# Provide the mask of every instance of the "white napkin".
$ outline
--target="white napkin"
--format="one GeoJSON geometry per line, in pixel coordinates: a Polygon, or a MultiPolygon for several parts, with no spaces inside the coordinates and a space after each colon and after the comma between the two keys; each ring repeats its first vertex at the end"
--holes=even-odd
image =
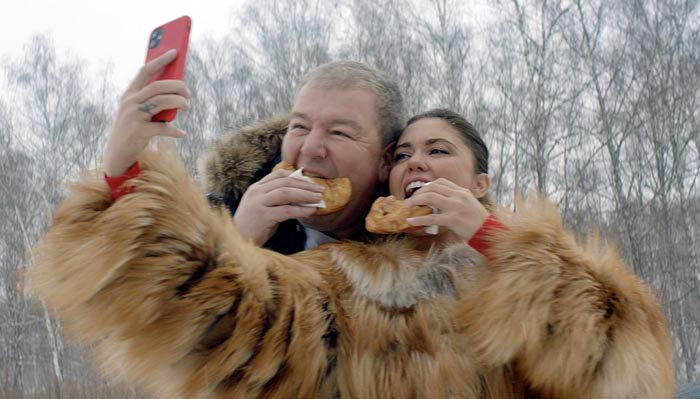
{"type": "MultiPolygon", "coordinates": [[[[424,232],[427,234],[433,235],[437,235],[438,234],[439,226],[435,225],[430,225],[425,227],[424,232]]],[[[438,213],[440,212],[437,208],[430,206],[431,209],[433,214],[438,213]]],[[[430,182],[427,182],[423,184],[426,186],[430,184],[430,182]]]]}
{"type": "MultiPolygon", "coordinates": [[[[436,225],[430,225],[425,227],[425,232],[426,234],[437,235],[438,233],[439,227],[436,225]]],[[[438,213],[438,209],[433,207],[429,207],[432,209],[432,213],[438,213]]]]}
{"type": "MultiPolygon", "coordinates": [[[[303,168],[299,168],[288,177],[291,177],[300,180],[304,180],[309,182],[314,183],[312,179],[306,176],[303,176],[302,171],[303,173],[303,168]]],[[[298,206],[309,207],[326,208],[325,200],[321,199],[318,203],[299,203],[291,204],[298,206]]]]}

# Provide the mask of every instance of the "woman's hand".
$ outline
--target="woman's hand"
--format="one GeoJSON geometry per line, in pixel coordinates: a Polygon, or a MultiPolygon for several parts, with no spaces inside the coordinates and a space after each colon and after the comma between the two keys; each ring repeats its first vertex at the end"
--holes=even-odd
{"type": "Polygon", "coordinates": [[[147,146],[151,138],[155,136],[167,136],[179,138],[184,137],[185,133],[168,123],[152,122],[151,117],[162,110],[171,109],[188,110],[187,99],[190,95],[182,80],[162,80],[149,83],[151,77],[175,59],[176,51],[170,50],[142,67],[121,99],[115,121],[108,135],[104,156],[105,171],[108,177],[121,176],[136,161],[138,156],[147,146]]]}
{"type": "Polygon", "coordinates": [[[460,186],[444,178],[440,178],[424,186],[414,193],[407,201],[408,207],[423,205],[435,208],[439,212],[428,215],[408,219],[409,224],[416,226],[425,226],[436,225],[446,227],[465,241],[469,241],[490,214],[469,189],[460,186]]]}

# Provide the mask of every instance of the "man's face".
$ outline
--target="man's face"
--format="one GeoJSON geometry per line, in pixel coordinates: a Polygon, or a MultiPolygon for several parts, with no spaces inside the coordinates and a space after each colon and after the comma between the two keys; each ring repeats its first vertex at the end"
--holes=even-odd
{"type": "Polygon", "coordinates": [[[328,178],[349,177],[352,185],[352,194],[349,202],[341,211],[324,216],[314,216],[300,220],[303,224],[311,228],[328,233],[337,238],[344,238],[355,230],[355,226],[364,224],[364,216],[375,196],[377,184],[386,179],[381,158],[382,151],[375,95],[371,91],[361,88],[352,88],[344,89],[319,87],[310,82],[304,86],[296,97],[288,130],[282,144],[282,159],[298,168],[303,167],[306,175],[317,176],[328,178]]]}

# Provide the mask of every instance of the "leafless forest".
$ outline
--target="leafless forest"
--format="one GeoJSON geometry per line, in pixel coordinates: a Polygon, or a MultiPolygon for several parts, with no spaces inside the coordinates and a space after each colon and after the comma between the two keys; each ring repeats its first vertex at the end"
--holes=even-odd
{"type": "MultiPolygon", "coordinates": [[[[186,80],[192,93],[191,110],[175,122],[189,134],[179,145],[184,158],[193,171],[196,159],[221,131],[288,110],[296,81],[311,67],[333,59],[352,59],[368,62],[395,75],[401,83],[411,114],[438,105],[462,112],[481,129],[492,153],[493,194],[503,205],[511,206],[516,195],[542,191],[555,200],[570,226],[581,237],[595,225],[609,242],[616,244],[630,268],[656,289],[673,329],[678,383],[700,381],[700,14],[698,0],[505,0],[492,2],[475,18],[467,2],[459,0],[298,0],[294,1],[254,0],[238,12],[239,21],[224,40],[209,39],[192,43],[186,80]]],[[[31,248],[50,222],[52,210],[65,193],[65,184],[83,168],[99,166],[102,146],[120,94],[110,84],[110,74],[89,72],[80,59],[57,53],[49,36],[35,36],[26,46],[22,56],[4,59],[0,67],[7,92],[0,103],[0,314],[0,398],[140,398],[136,389],[108,386],[90,363],[88,354],[61,337],[61,326],[41,305],[27,298],[21,272],[31,260],[31,248]]]]}

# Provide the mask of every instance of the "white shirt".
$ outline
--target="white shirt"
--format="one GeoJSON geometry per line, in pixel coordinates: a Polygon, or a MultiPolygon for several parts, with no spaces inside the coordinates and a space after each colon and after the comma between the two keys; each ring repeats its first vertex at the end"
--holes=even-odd
{"type": "Polygon", "coordinates": [[[304,229],[306,235],[306,239],[304,247],[305,250],[311,249],[326,243],[334,242],[339,241],[319,231],[302,226],[304,229]]]}

